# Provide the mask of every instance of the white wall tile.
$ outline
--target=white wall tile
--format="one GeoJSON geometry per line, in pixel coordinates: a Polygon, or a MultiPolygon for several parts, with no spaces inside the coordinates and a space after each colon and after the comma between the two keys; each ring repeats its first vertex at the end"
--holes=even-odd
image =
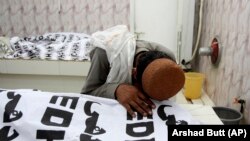
{"type": "MultiPolygon", "coordinates": [[[[239,107],[233,104],[233,97],[243,97],[250,93],[250,37],[250,0],[206,0],[204,6],[205,6],[204,11],[204,15],[203,20],[207,23],[203,23],[202,30],[201,46],[207,46],[212,40],[212,38],[218,35],[221,41],[223,49],[221,61],[217,68],[211,67],[210,59],[203,57],[200,60],[200,64],[204,64],[199,66],[201,71],[206,74],[207,79],[205,80],[207,81],[204,89],[207,91],[208,95],[212,98],[216,105],[224,106],[228,106],[234,108],[239,107]],[[216,86],[214,82],[218,82],[216,86]]],[[[250,101],[248,97],[246,108],[246,110],[250,111],[250,101]]],[[[250,123],[250,117],[248,112],[245,118],[247,123],[250,123]]]]}

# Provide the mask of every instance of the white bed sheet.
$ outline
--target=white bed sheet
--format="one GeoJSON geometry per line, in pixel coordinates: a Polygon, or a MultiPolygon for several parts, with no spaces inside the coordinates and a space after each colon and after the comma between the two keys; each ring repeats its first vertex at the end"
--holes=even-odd
{"type": "Polygon", "coordinates": [[[201,124],[201,122],[193,118],[189,111],[172,101],[161,101],[163,102],[154,101],[157,107],[153,111],[153,116],[143,117],[139,115],[135,118],[131,118],[123,107],[115,100],[74,93],[57,93],[29,90],[31,89],[19,89],[17,90],[1,90],[0,95],[1,102],[0,105],[0,139],[8,139],[12,138],[21,141],[31,141],[39,139],[57,139],[67,141],[93,139],[105,141],[116,140],[143,140],[168,141],[168,125],[195,124],[201,124]]]}

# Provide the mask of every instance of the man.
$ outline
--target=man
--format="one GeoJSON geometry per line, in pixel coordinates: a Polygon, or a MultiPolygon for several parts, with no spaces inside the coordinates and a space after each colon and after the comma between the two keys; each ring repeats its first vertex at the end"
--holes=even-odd
{"type": "Polygon", "coordinates": [[[142,75],[144,70],[150,63],[156,59],[163,58],[170,60],[175,62],[175,57],[173,53],[167,48],[161,45],[156,43],[139,40],[136,41],[135,54],[132,72],[132,83],[106,83],[107,77],[110,71],[110,64],[108,60],[107,55],[105,50],[100,48],[96,48],[90,52],[91,66],[84,86],[81,92],[82,94],[86,94],[113,99],[117,99],[118,102],[123,105],[131,116],[134,117],[136,116],[134,110],[145,116],[151,115],[152,111],[155,107],[154,103],[150,99],[150,98],[145,92],[142,87],[142,75]]]}

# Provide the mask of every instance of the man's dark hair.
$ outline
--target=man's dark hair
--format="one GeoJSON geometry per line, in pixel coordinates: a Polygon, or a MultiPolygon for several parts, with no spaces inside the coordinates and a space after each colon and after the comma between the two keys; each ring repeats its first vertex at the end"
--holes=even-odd
{"type": "Polygon", "coordinates": [[[136,79],[139,84],[142,84],[142,76],[144,71],[149,64],[156,59],[165,58],[169,59],[175,62],[176,61],[165,53],[160,51],[146,51],[148,52],[143,52],[139,57],[138,59],[136,69],[137,67],[137,72],[136,79]]]}

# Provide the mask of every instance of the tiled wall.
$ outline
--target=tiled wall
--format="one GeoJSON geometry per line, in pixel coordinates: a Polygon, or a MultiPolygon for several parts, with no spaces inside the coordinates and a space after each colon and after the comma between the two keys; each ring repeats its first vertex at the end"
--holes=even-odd
{"type": "Polygon", "coordinates": [[[85,33],[90,34],[98,30],[102,30],[118,24],[125,24],[129,26],[129,14],[130,9],[129,0],[0,0],[0,36],[22,36],[27,35],[42,34],[46,32],[81,32],[85,33]]]}
{"type": "Polygon", "coordinates": [[[250,30],[250,0],[204,0],[204,4],[202,24],[202,29],[200,46],[207,46],[211,44],[213,37],[218,36],[221,42],[223,48],[221,60],[219,66],[215,67],[211,64],[210,57],[204,56],[198,57],[199,61],[198,60],[199,65],[195,67],[197,67],[199,71],[205,73],[206,77],[204,88],[205,90],[214,101],[216,105],[221,106],[231,107],[239,110],[239,104],[233,104],[234,97],[240,97],[246,99],[248,98],[247,105],[244,113],[245,123],[250,123],[250,97],[250,30]]]}

